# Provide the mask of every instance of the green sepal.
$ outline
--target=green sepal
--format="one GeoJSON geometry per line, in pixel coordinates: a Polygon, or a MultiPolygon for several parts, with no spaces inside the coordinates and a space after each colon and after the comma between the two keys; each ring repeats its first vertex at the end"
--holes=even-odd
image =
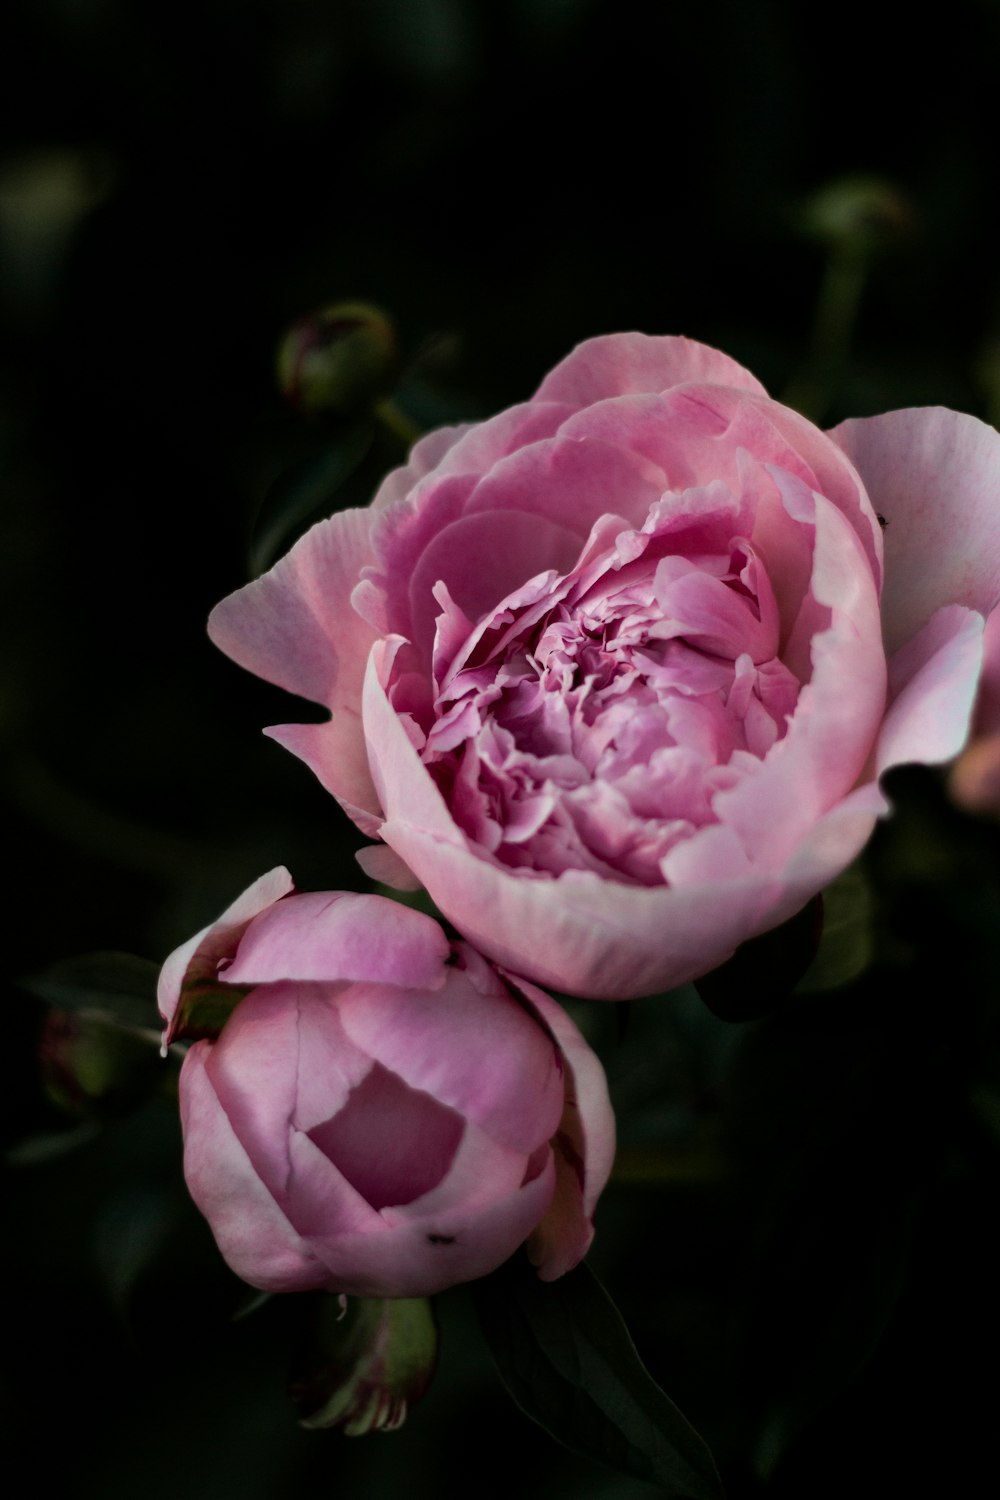
{"type": "Polygon", "coordinates": [[[425,1392],[437,1363],[438,1329],[429,1299],[341,1298],[323,1292],[318,1297],[290,1384],[290,1392],[298,1408],[302,1426],[311,1429],[341,1427],[347,1436],[397,1429],[403,1423],[409,1409],[425,1392]]]}

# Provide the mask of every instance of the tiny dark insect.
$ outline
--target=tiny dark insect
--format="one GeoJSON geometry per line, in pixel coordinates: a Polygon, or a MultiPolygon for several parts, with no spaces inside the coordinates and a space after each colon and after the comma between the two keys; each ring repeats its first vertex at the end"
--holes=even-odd
{"type": "Polygon", "coordinates": [[[452,1236],[432,1233],[428,1233],[427,1238],[428,1242],[432,1244],[453,1244],[456,1238],[452,1236]]]}
{"type": "Polygon", "coordinates": [[[876,513],[878,522],[882,530],[885,530],[889,523],[887,519],[881,513],[876,513]]]}

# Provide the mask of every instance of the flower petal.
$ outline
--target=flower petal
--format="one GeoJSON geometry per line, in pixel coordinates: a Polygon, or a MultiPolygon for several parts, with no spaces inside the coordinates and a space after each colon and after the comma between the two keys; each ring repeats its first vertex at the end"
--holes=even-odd
{"type": "Polygon", "coordinates": [[[366,811],[377,812],[358,715],[365,662],[376,632],[351,606],[350,598],[362,568],[373,561],[369,535],[371,517],[366,509],[346,510],[313,527],[272,570],[217,604],[209,619],[209,634],[216,645],[238,663],[271,683],[332,709],[335,719],[325,738],[327,776],[320,778],[336,785],[338,796],[366,811]]]}
{"type": "Polygon", "coordinates": [[[696,381],[717,383],[762,394],[767,394],[757,379],[730,357],[704,344],[679,336],[652,336],[636,332],[594,337],[581,343],[546,376],[536,393],[535,400],[564,402],[579,408],[613,395],[662,391],[679,384],[696,381]]]}
{"type": "Polygon", "coordinates": [[[189,980],[216,979],[222,962],[231,958],[241,937],[252,919],[286,897],[295,887],[287,868],[279,866],[258,879],[230,905],[222,915],[174,951],[163,964],[158,980],[157,997],[159,1010],[167,1024],[165,1039],[169,1043],[170,1023],[174,1017],[184,983],[189,980]]]}
{"type": "Polygon", "coordinates": [[[315,892],[292,896],[251,923],[242,938],[232,964],[222,976],[227,982],[243,985],[292,980],[336,983],[361,980],[429,990],[439,990],[445,982],[451,947],[439,924],[426,914],[374,894],[315,892]]]}
{"type": "Polygon", "coordinates": [[[554,1280],[580,1262],[593,1239],[593,1214],[599,1197],[611,1174],[615,1152],[615,1118],[609,1097],[606,1076],[598,1059],[564,1009],[541,990],[510,974],[507,981],[516,986],[552,1030],[563,1053],[565,1076],[565,1108],[553,1145],[557,1171],[556,1191],[548,1211],[529,1241],[528,1253],[542,1280],[554,1280]]]}
{"type": "Polygon", "coordinates": [[[978,613],[954,604],[938,610],[919,633],[896,652],[889,665],[892,701],[879,734],[876,765],[880,774],[895,765],[911,762],[938,764],[950,759],[961,750],[967,738],[982,658],[983,619],[978,613]]]}
{"type": "Polygon", "coordinates": [[[828,434],[856,466],[874,506],[887,522],[885,533],[886,576],[883,597],[883,632],[889,654],[914,635],[940,606],[959,603],[988,616],[1000,594],[1000,435],[978,419],[942,408],[915,408],[844,422],[828,434]]]}
{"type": "Polygon", "coordinates": [[[185,1140],[184,1173],[191,1196],[210,1224],[221,1252],[235,1272],[250,1284],[272,1292],[309,1290],[326,1285],[329,1270],[292,1226],[260,1179],[218,1099],[204,1066],[211,1045],[202,1041],[191,1047],[185,1058],[180,1081],[180,1107],[185,1140]]]}

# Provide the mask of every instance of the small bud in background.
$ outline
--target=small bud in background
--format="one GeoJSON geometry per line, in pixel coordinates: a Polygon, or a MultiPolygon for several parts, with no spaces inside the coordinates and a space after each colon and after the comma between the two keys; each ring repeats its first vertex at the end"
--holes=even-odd
{"type": "Polygon", "coordinates": [[[866,176],[847,176],[828,183],[809,196],[798,208],[797,223],[802,233],[831,247],[849,245],[870,250],[889,243],[905,234],[913,225],[914,217],[911,204],[901,189],[887,180],[866,176]]]}
{"type": "Polygon", "coordinates": [[[421,1398],[429,1384],[437,1359],[438,1333],[430,1303],[426,1299],[338,1298],[324,1292],[316,1300],[313,1315],[289,1385],[304,1428],[342,1427],[349,1437],[376,1431],[391,1431],[403,1424],[409,1407],[421,1398]]]}
{"type": "Polygon", "coordinates": [[[783,400],[817,423],[822,423],[842,388],[847,373],[862,296],[873,259],[905,237],[915,220],[909,198],[893,184],[875,177],[851,176],[835,179],[816,190],[794,209],[793,224],[804,237],[818,241],[824,250],[825,264],[819,284],[808,355],[783,394],[783,400]]]}
{"type": "Polygon", "coordinates": [[[399,364],[398,340],[394,323],[381,309],[363,302],[344,302],[331,305],[296,322],[282,340],[277,357],[277,380],[282,393],[292,406],[309,415],[352,416],[371,408],[395,385],[399,364]]]}
{"type": "Polygon", "coordinates": [[[127,1113],[143,1104],[160,1086],[159,1034],[151,1030],[128,1027],[100,1010],[52,1010],[45,1020],[39,1044],[39,1058],[46,1095],[56,1106],[76,1116],[106,1118],[127,1113]]]}

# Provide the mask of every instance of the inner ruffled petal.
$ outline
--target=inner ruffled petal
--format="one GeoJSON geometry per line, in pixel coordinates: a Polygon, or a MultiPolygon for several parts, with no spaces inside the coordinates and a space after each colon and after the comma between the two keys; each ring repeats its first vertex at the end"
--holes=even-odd
{"type": "Polygon", "coordinates": [[[755,470],[748,500],[715,483],[688,494],[688,514],[671,493],[655,500],[641,529],[630,529],[610,513],[598,520],[572,571],[539,573],[484,611],[461,640],[472,596],[457,608],[450,588],[436,587],[436,698],[422,758],[446,799],[456,822],[486,857],[520,870],[553,875],[576,869],[639,884],[663,883],[675,846],[718,821],[716,798],[742,781],[786,734],[802,683],[784,662],[781,618],[767,567],[752,536],[757,495],[774,500],[773,484],[759,485],[755,470]]]}

